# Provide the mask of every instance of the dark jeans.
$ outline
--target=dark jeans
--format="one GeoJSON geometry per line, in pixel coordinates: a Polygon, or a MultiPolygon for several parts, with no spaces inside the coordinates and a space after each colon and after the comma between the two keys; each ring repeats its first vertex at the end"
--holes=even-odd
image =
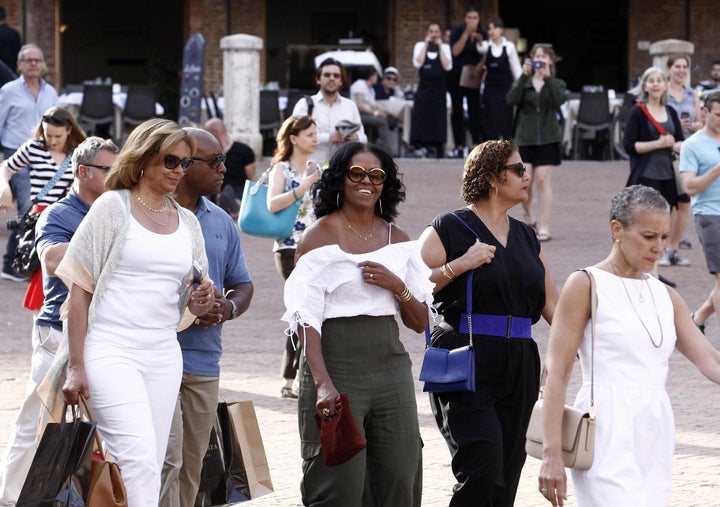
{"type": "Polygon", "coordinates": [[[459,79],[460,75],[458,72],[456,80],[454,75],[450,75],[448,79],[448,91],[450,95],[452,104],[451,119],[451,124],[455,146],[466,146],[466,138],[464,124],[464,117],[463,98],[467,99],[467,105],[469,121],[468,128],[473,144],[478,144],[481,142],[480,105],[480,94],[479,90],[461,87],[459,85],[459,79]]]}
{"type": "MultiPolygon", "coordinates": [[[[299,342],[299,338],[295,333],[291,336],[287,336],[281,366],[281,373],[283,378],[287,380],[291,379],[295,379],[299,365],[299,360],[301,353],[301,345],[299,342]]],[[[277,271],[286,281],[294,268],[294,258],[296,250],[293,248],[279,250],[275,252],[275,262],[277,271]]]]}
{"type": "MultiPolygon", "coordinates": [[[[13,175],[10,180],[10,187],[15,198],[19,217],[23,215],[29,211],[31,206],[31,189],[29,171],[29,167],[25,167],[13,175]]],[[[6,251],[3,257],[3,272],[12,272],[12,262],[15,256],[18,242],[18,231],[10,231],[7,242],[6,251]]],[[[3,148],[3,157],[6,160],[15,153],[15,149],[3,148]]]]}

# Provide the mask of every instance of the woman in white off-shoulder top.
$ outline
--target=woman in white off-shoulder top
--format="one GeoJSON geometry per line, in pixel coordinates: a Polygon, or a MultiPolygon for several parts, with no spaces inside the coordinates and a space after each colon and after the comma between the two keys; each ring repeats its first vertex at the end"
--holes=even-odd
{"type": "Polygon", "coordinates": [[[336,152],[314,189],[316,221],[307,229],[297,249],[297,263],[285,286],[286,313],[283,317],[304,341],[305,352],[300,367],[299,422],[303,462],[302,497],[304,505],[337,505],[360,506],[362,497],[373,498],[376,506],[408,507],[420,504],[421,484],[421,445],[410,359],[399,338],[397,313],[405,326],[419,333],[428,326],[433,284],[429,281],[430,271],[421,259],[417,243],[409,240],[407,233],[391,223],[405,194],[395,163],[389,154],[375,147],[350,142],[336,152]],[[324,464],[314,416],[334,418],[340,406],[340,393],[348,393],[352,415],[367,442],[366,449],[341,465],[329,467],[324,464]]]}

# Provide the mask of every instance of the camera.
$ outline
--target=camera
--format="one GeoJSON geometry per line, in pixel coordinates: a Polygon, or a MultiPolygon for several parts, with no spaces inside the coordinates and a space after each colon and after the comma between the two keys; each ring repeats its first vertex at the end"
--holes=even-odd
{"type": "Polygon", "coordinates": [[[689,112],[681,112],[680,117],[682,119],[689,119],[690,117],[690,116],[689,112]]]}
{"type": "Polygon", "coordinates": [[[541,69],[543,66],[543,62],[538,60],[533,60],[532,63],[532,68],[535,69],[541,69]]]}
{"type": "Polygon", "coordinates": [[[24,230],[29,228],[35,224],[30,224],[26,215],[21,215],[14,219],[9,219],[6,224],[8,230],[24,230]]]}

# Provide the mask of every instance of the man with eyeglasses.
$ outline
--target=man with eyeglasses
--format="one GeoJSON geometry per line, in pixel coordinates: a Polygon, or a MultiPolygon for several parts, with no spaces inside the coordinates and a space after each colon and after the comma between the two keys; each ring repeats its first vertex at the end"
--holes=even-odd
{"type": "MultiPolygon", "coordinates": [[[[6,84],[0,88],[0,142],[2,146],[4,158],[8,158],[28,139],[32,138],[44,112],[56,104],[58,95],[55,89],[42,78],[44,59],[43,52],[37,45],[27,44],[21,48],[18,54],[17,65],[21,74],[17,79],[6,84]]],[[[24,168],[12,176],[10,184],[18,211],[18,215],[22,216],[30,209],[31,201],[30,197],[31,191],[29,168],[24,168]]],[[[17,231],[12,231],[9,235],[5,254],[3,258],[2,278],[13,281],[26,281],[11,267],[18,241],[17,231]]]]}
{"type": "Polygon", "coordinates": [[[216,289],[214,306],[210,312],[197,318],[193,325],[178,334],[183,360],[183,375],[162,472],[162,482],[159,507],[193,507],[198,493],[203,458],[206,453],[217,409],[220,371],[219,362],[222,351],[221,331],[223,323],[238,317],[249,307],[254,290],[241,247],[238,228],[229,215],[206,197],[219,192],[226,172],[224,151],[218,139],[208,131],[195,128],[184,128],[195,139],[197,148],[190,167],[177,185],[174,196],[181,206],[194,212],[200,224],[205,243],[210,275],[216,289]]]}
{"type": "Polygon", "coordinates": [[[342,64],[335,59],[329,58],[320,63],[316,73],[316,81],[320,89],[318,93],[311,96],[312,108],[305,98],[298,101],[293,110],[293,116],[298,117],[307,115],[309,110],[313,110],[311,116],[316,122],[318,141],[314,158],[320,161],[327,161],[341,143],[352,141],[367,142],[367,137],[362,124],[359,111],[354,101],[347,99],[339,94],[343,84],[342,64]],[[337,127],[342,121],[357,126],[357,131],[344,136],[337,127]]]}
{"type": "Polygon", "coordinates": [[[22,404],[14,426],[14,433],[10,436],[0,469],[0,506],[15,505],[30,467],[38,441],[38,422],[42,406],[36,390],[52,363],[58,346],[62,338],[62,322],[60,318],[60,308],[67,298],[68,289],[54,274],[57,266],[64,255],[71,238],[94,202],[104,191],[105,176],[113,163],[119,150],[113,142],[96,137],[88,137],[73,151],[72,162],[74,181],[68,194],[62,199],[51,205],[41,214],[36,227],[36,249],[40,258],[43,280],[44,303],[33,324],[31,368],[26,397],[22,404]]]}

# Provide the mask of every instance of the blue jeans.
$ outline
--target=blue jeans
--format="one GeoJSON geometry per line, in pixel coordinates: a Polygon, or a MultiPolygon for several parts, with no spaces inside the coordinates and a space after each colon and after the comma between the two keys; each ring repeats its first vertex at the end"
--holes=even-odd
{"type": "MultiPolygon", "coordinates": [[[[15,198],[19,216],[23,215],[31,209],[31,188],[29,171],[29,167],[25,167],[13,175],[10,180],[10,187],[15,198]]],[[[12,272],[12,262],[14,258],[18,242],[18,235],[17,231],[10,231],[7,243],[6,252],[3,257],[3,272],[12,272]]],[[[3,148],[3,155],[5,159],[9,158],[17,150],[8,148],[3,148]]]]}

